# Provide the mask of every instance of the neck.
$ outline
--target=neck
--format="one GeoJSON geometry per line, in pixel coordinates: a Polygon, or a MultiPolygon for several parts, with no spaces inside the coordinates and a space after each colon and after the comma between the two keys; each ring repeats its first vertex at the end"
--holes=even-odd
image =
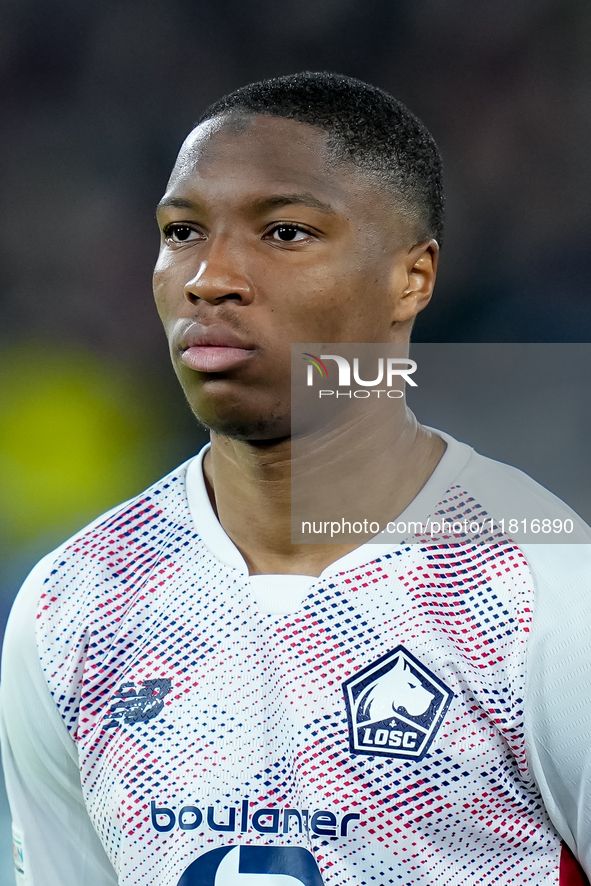
{"type": "Polygon", "coordinates": [[[361,434],[357,422],[303,444],[286,439],[264,443],[253,443],[212,434],[212,444],[203,465],[210,498],[223,528],[242,553],[251,574],[277,573],[318,575],[330,564],[356,548],[376,532],[337,543],[292,543],[292,487],[294,491],[294,512],[309,509],[310,502],[327,501],[329,514],[348,514],[347,507],[354,503],[355,513],[366,513],[370,521],[376,519],[383,525],[389,520],[396,519],[415,497],[428,479],[445,451],[445,442],[417,423],[412,413],[401,403],[394,424],[376,423],[361,434]]]}

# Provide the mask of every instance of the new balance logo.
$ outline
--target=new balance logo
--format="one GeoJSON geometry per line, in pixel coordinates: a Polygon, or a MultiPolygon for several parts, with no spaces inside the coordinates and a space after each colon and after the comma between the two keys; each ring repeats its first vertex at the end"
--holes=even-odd
{"type": "Polygon", "coordinates": [[[360,671],[343,683],[349,722],[350,749],[353,754],[379,755],[407,759],[421,759],[427,751],[441,723],[453,696],[453,692],[401,645],[392,651],[360,671]]]}
{"type": "Polygon", "coordinates": [[[139,690],[132,682],[123,683],[115,694],[114,700],[111,705],[109,715],[112,719],[104,725],[106,729],[119,726],[122,722],[133,724],[140,722],[146,722],[158,716],[164,707],[164,698],[171,690],[171,679],[152,679],[143,681],[139,690]]]}

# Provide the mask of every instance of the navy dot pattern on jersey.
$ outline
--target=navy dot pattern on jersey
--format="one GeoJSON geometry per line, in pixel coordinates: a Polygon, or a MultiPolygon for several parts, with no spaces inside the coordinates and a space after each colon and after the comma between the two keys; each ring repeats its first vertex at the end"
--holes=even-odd
{"type": "MultiPolygon", "coordinates": [[[[199,855],[222,846],[303,846],[312,852],[326,886],[434,886],[556,884],[561,847],[529,774],[524,750],[523,711],[526,642],[532,616],[533,589],[530,571],[518,547],[501,534],[483,545],[454,540],[434,546],[428,538],[392,547],[392,552],[313,584],[299,611],[275,616],[258,611],[245,573],[220,563],[204,544],[187,507],[183,467],[74,540],[53,566],[38,606],[37,639],[40,658],[52,697],[78,749],[83,789],[88,812],[123,886],[176,886],[183,872],[199,855]],[[426,755],[420,761],[351,753],[342,682],[401,645],[453,692],[452,701],[426,755]]],[[[467,491],[455,486],[436,509],[454,520],[484,513],[467,491]]]]}

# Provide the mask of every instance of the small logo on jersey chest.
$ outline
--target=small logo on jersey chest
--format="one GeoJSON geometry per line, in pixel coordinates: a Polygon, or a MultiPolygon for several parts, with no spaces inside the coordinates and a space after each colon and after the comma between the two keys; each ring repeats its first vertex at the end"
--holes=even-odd
{"type": "Polygon", "coordinates": [[[364,668],[342,683],[348,712],[350,749],[353,754],[378,755],[406,759],[420,759],[425,755],[439,728],[453,695],[446,685],[400,644],[395,649],[364,668]]]}
{"type": "Polygon", "coordinates": [[[106,729],[119,726],[123,720],[127,724],[149,721],[160,714],[164,707],[164,698],[171,690],[171,679],[160,678],[143,681],[139,689],[131,682],[123,683],[118,690],[110,707],[109,715],[112,719],[104,725],[106,729]]]}

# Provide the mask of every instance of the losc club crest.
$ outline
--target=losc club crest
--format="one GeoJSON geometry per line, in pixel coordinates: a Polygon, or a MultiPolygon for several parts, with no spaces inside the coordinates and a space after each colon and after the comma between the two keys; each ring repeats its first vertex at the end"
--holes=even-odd
{"type": "Polygon", "coordinates": [[[453,696],[452,692],[430,671],[400,645],[342,683],[348,712],[350,747],[352,754],[379,755],[404,759],[421,759],[427,751],[441,723],[453,696]]]}

